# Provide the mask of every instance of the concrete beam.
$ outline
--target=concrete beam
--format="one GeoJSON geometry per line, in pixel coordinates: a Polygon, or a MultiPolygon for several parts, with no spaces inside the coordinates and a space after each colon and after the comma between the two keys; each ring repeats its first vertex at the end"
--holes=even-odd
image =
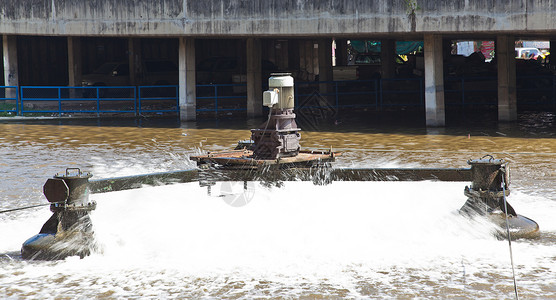
{"type": "Polygon", "coordinates": [[[262,115],[262,62],[262,56],[261,39],[248,38],[246,43],[247,75],[247,116],[250,118],[257,117],[262,115]]]}
{"type": "Polygon", "coordinates": [[[426,126],[445,126],[444,80],[443,75],[443,55],[442,36],[430,34],[424,36],[424,50],[425,72],[425,99],[426,121],[426,126]]]}
{"type": "Polygon", "coordinates": [[[195,40],[190,38],[180,37],[179,40],[179,95],[180,117],[180,121],[196,121],[196,81],[195,74],[196,70],[195,65],[195,40]]]}
{"type": "Polygon", "coordinates": [[[408,1],[354,1],[306,0],[302,1],[280,0],[273,1],[171,0],[150,1],[140,0],[112,1],[21,0],[17,1],[4,1],[0,16],[0,32],[7,34],[46,35],[72,35],[76,36],[95,35],[126,36],[198,36],[207,37],[268,35],[281,36],[300,36],[315,35],[324,36],[390,34],[405,36],[409,33],[422,34],[431,33],[454,33],[503,32],[522,35],[527,33],[552,35],[556,33],[554,22],[556,11],[553,1],[527,0],[497,1],[472,0],[458,1],[419,0],[417,5],[408,5],[408,1]]]}
{"type": "Polygon", "coordinates": [[[517,121],[517,103],[516,80],[515,44],[515,39],[513,36],[503,35],[498,35],[496,43],[496,58],[498,69],[498,117],[499,121],[506,122],[517,121]]]}

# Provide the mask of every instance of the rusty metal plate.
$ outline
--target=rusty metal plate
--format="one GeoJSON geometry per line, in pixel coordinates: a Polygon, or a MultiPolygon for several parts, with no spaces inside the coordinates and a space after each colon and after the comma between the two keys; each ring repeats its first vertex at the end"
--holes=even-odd
{"type": "Polygon", "coordinates": [[[43,192],[45,196],[49,202],[62,202],[67,200],[69,196],[69,189],[66,183],[62,179],[58,178],[49,178],[43,187],[43,192]]]}

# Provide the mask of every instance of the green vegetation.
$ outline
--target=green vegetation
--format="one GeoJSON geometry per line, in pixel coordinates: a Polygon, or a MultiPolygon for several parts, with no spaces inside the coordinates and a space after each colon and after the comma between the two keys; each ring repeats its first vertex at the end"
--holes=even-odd
{"type": "Polygon", "coordinates": [[[406,12],[408,16],[415,16],[415,12],[418,10],[420,10],[420,6],[417,4],[417,0],[405,0],[406,6],[406,12]]]}

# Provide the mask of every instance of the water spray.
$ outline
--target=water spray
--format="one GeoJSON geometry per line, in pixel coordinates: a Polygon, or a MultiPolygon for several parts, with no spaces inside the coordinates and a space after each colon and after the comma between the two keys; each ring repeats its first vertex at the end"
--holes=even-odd
{"type": "Polygon", "coordinates": [[[515,239],[524,237],[531,238],[539,236],[539,225],[534,221],[516,213],[515,209],[506,201],[510,193],[509,167],[506,161],[502,159],[496,159],[490,155],[486,155],[480,159],[473,160],[469,160],[468,163],[471,167],[471,178],[472,182],[471,186],[466,186],[463,193],[469,198],[460,210],[461,214],[471,217],[479,216],[486,217],[498,226],[497,235],[504,239],[506,235],[505,229],[508,222],[508,230],[510,237],[515,239]]]}
{"type": "MultiPolygon", "coordinates": [[[[506,231],[509,248],[510,259],[512,270],[512,274],[514,287],[515,299],[518,300],[519,298],[515,273],[515,270],[513,258],[513,254],[511,240],[512,240],[510,232],[510,226],[508,214],[506,213],[505,218],[506,231]]],[[[508,205],[505,193],[506,185],[505,176],[502,176],[502,186],[504,193],[504,208],[507,213],[508,209],[508,205]]]]}
{"type": "Polygon", "coordinates": [[[505,161],[495,159],[490,156],[468,161],[472,168],[415,168],[411,169],[393,168],[334,168],[330,166],[323,168],[292,167],[284,168],[242,169],[233,168],[195,169],[91,180],[92,174],[82,172],[78,169],[67,169],[64,175],[57,175],[47,181],[44,187],[44,193],[48,200],[54,214],[44,225],[39,233],[25,242],[22,248],[22,258],[27,259],[60,259],[73,255],[83,257],[90,254],[95,248],[91,221],[88,214],[97,207],[95,202],[89,200],[89,194],[100,193],[140,188],[146,185],[154,185],[197,182],[209,188],[216,182],[244,182],[244,191],[246,182],[258,181],[279,186],[279,183],[289,181],[309,181],[316,185],[323,185],[338,181],[420,181],[424,180],[447,181],[472,181],[471,186],[465,188],[465,193],[469,198],[460,211],[464,215],[486,217],[503,229],[507,217],[511,238],[522,237],[533,237],[539,234],[537,222],[517,214],[505,199],[509,192],[508,169],[505,161]]]}
{"type": "Polygon", "coordinates": [[[57,174],[52,178],[48,179],[43,188],[44,195],[50,203],[50,210],[54,213],[37,234],[23,243],[21,254],[24,259],[62,259],[68,256],[76,255],[82,257],[89,255],[91,250],[94,246],[94,240],[91,219],[89,213],[96,208],[96,203],[89,200],[89,179],[93,174],[81,172],[79,168],[68,168],[64,174],[57,174]]]}
{"type": "MultiPolygon", "coordinates": [[[[177,171],[104,179],[89,182],[90,174],[74,168],[67,169],[65,174],[49,179],[44,186],[44,193],[54,214],[44,225],[40,233],[23,243],[22,254],[23,259],[57,259],[72,255],[87,256],[95,246],[89,212],[95,209],[96,203],[88,198],[90,192],[107,192],[138,188],[147,184],[151,185],[190,182],[196,182],[207,187],[207,193],[211,196],[211,187],[218,181],[228,181],[244,182],[244,192],[248,190],[247,182],[259,181],[264,185],[277,186],[286,181],[311,181],[316,185],[325,185],[337,181],[413,181],[426,180],[449,181],[472,181],[471,187],[465,187],[464,194],[469,198],[459,212],[472,217],[477,215],[487,217],[502,229],[506,219],[508,231],[512,230],[508,237],[533,237],[539,234],[538,224],[532,220],[517,214],[506,198],[509,194],[509,169],[505,161],[488,155],[476,160],[469,160],[470,169],[428,169],[424,168],[402,169],[359,168],[337,169],[330,165],[339,154],[331,150],[315,151],[301,151],[299,129],[295,121],[294,106],[294,81],[290,74],[274,74],[269,79],[269,90],[263,93],[263,104],[270,109],[269,118],[260,128],[251,130],[251,142],[240,142],[235,150],[216,152],[190,157],[197,162],[198,169],[177,171]]],[[[228,200],[235,205],[237,201],[228,191],[228,200]]]]}

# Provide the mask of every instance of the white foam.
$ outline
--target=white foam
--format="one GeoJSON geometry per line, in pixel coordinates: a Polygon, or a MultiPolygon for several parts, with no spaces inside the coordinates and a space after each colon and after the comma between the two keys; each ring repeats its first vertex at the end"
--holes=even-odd
{"type": "MultiPolygon", "coordinates": [[[[498,288],[486,291],[487,298],[509,295],[512,285],[507,241],[498,241],[491,235],[492,225],[463,218],[456,212],[466,200],[463,194],[464,183],[410,182],[338,182],[324,186],[315,186],[311,183],[287,182],[283,188],[266,188],[257,183],[250,186],[247,204],[239,207],[230,205],[219,182],[211,188],[211,195],[196,183],[181,184],[91,195],[99,204],[92,217],[97,239],[103,250],[84,259],[70,258],[60,262],[17,265],[0,273],[2,280],[13,284],[25,282],[49,291],[41,295],[93,295],[103,291],[115,297],[138,296],[155,297],[211,297],[242,296],[250,298],[265,292],[286,297],[298,297],[309,292],[324,295],[357,297],[373,295],[413,296],[426,295],[485,295],[485,286],[497,284],[498,288]],[[65,284],[58,285],[43,280],[41,276],[57,279],[65,284]],[[69,277],[77,286],[69,285],[69,277]]],[[[542,274],[546,279],[521,282],[525,291],[533,291],[547,284],[555,284],[553,252],[549,246],[527,241],[514,241],[513,246],[518,275],[525,279],[534,274],[542,274]]],[[[2,238],[0,250],[11,251],[40,227],[36,222],[25,224],[25,220],[0,223],[0,234],[5,234],[17,226],[20,234],[10,233],[8,243],[2,238]]],[[[518,193],[513,205],[518,206],[525,200],[528,206],[545,205],[542,199],[530,199],[518,193]]],[[[527,215],[533,219],[542,218],[541,228],[554,228],[556,223],[542,214],[527,215]]],[[[46,222],[47,216],[42,212],[28,216],[28,220],[38,218],[46,222]]]]}

